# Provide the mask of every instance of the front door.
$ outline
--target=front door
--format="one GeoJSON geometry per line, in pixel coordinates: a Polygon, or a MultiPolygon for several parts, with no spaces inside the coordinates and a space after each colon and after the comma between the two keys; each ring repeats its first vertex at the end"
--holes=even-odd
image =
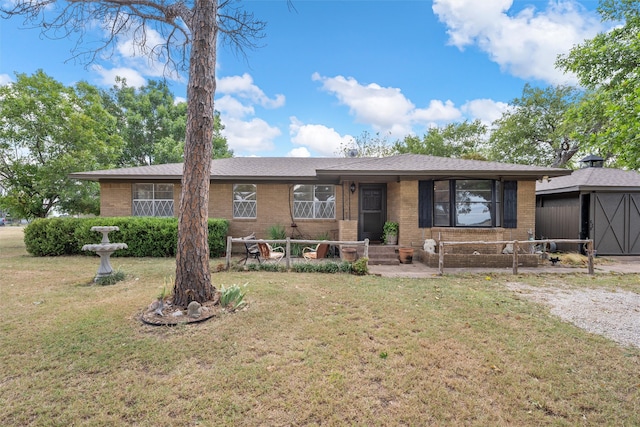
{"type": "Polygon", "coordinates": [[[382,242],[383,228],[386,218],[386,184],[361,184],[359,192],[359,221],[358,240],[368,239],[372,242],[382,242]]]}

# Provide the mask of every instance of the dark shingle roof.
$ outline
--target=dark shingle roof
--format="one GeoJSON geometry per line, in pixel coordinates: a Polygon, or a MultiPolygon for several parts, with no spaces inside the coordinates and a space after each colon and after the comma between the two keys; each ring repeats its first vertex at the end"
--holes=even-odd
{"type": "Polygon", "coordinates": [[[619,169],[590,167],[577,170],[568,176],[557,177],[547,181],[537,183],[536,188],[536,193],[541,195],[558,193],[582,191],[610,190],[621,191],[640,191],[640,173],[633,171],[627,171],[619,169]]]}
{"type": "MultiPolygon", "coordinates": [[[[276,181],[335,179],[345,176],[373,176],[377,177],[424,176],[436,177],[441,176],[515,177],[538,178],[544,176],[558,176],[571,173],[567,170],[523,165],[439,157],[411,154],[381,158],[300,158],[278,157],[241,157],[212,160],[211,180],[235,180],[276,181]]],[[[183,164],[179,163],[74,173],[69,176],[74,178],[92,180],[130,180],[134,179],[157,180],[161,179],[179,180],[182,174],[183,164]]]]}

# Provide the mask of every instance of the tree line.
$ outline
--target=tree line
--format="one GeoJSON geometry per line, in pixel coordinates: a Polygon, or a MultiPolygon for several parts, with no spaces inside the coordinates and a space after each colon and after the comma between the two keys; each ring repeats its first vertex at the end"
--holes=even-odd
{"type": "MultiPolygon", "coordinates": [[[[67,177],[72,172],[183,162],[186,121],[186,102],[177,102],[164,81],[150,81],[140,89],[128,86],[125,79],[118,78],[115,85],[106,91],[83,82],[67,87],[40,70],[31,75],[17,74],[15,83],[0,87],[0,183],[5,193],[0,196],[0,206],[17,218],[32,218],[45,217],[54,211],[75,214],[99,214],[99,188],[97,183],[72,180],[67,177]]],[[[212,153],[213,158],[231,157],[234,153],[228,147],[226,138],[221,134],[223,126],[216,111],[212,153]]]]}

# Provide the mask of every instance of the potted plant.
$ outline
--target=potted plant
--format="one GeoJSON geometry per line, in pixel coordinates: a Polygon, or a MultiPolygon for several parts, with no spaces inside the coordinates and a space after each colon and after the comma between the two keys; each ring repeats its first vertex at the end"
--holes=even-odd
{"type": "Polygon", "coordinates": [[[390,245],[395,245],[398,243],[398,239],[399,223],[391,221],[386,221],[383,227],[383,237],[385,244],[390,245]]]}

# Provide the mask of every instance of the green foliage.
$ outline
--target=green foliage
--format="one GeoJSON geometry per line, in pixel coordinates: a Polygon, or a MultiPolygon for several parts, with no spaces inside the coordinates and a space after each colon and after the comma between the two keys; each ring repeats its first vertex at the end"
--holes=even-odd
{"type": "Polygon", "coordinates": [[[14,218],[44,218],[55,208],[60,208],[69,213],[99,213],[98,187],[96,183],[78,182],[68,178],[69,173],[110,168],[121,153],[122,140],[117,133],[116,120],[108,113],[96,88],[83,82],[78,83],[73,87],[67,87],[39,70],[31,76],[17,74],[17,81],[10,85],[0,86],[0,156],[0,176],[6,193],[0,197],[0,207],[11,212],[14,218]]]}
{"type": "MultiPolygon", "coordinates": [[[[177,218],[130,217],[103,218],[63,218],[39,219],[32,222],[25,228],[25,243],[28,252],[36,256],[52,256],[86,254],[92,256],[91,252],[81,250],[83,245],[101,242],[102,234],[90,230],[94,226],[118,226],[120,230],[109,233],[110,242],[127,243],[128,249],[116,251],[112,256],[155,257],[175,257],[177,247],[177,218]]],[[[209,247],[211,257],[218,257],[222,255],[225,249],[229,221],[221,219],[209,219],[209,247]]]]}
{"type": "MultiPolygon", "coordinates": [[[[125,142],[124,150],[118,162],[119,166],[132,166],[183,162],[183,157],[187,115],[187,104],[183,102],[177,103],[166,82],[150,80],[146,86],[138,88],[128,86],[125,79],[117,78],[116,83],[110,90],[102,94],[111,114],[117,118],[119,132],[125,142]]],[[[212,156],[216,158],[233,156],[233,152],[228,149],[226,138],[221,135],[221,131],[224,127],[221,122],[219,113],[215,112],[212,156]]]]}
{"type": "Polygon", "coordinates": [[[293,263],[291,270],[295,272],[302,273],[324,273],[328,274],[343,273],[351,273],[351,263],[347,262],[302,262],[300,263],[293,263]]]}
{"type": "MultiPolygon", "coordinates": [[[[227,289],[223,284],[220,289],[220,305],[224,308],[231,310],[236,310],[247,304],[244,299],[246,292],[242,290],[239,286],[234,284],[227,289]]],[[[243,285],[246,289],[247,284],[243,285]]]]}
{"type": "MultiPolygon", "coordinates": [[[[280,224],[270,226],[267,230],[267,233],[269,237],[269,239],[274,240],[286,240],[287,236],[285,227],[284,226],[280,224]]],[[[283,245],[279,244],[275,245],[273,246],[275,247],[283,247],[283,245]]]]}
{"type": "Polygon", "coordinates": [[[610,31],[603,32],[575,47],[566,55],[560,57],[557,62],[557,66],[567,72],[575,73],[581,85],[593,91],[591,96],[598,103],[590,102],[580,108],[579,113],[582,117],[592,115],[595,109],[598,113],[597,137],[590,139],[590,148],[606,157],[613,156],[617,165],[634,169],[640,169],[640,158],[637,153],[640,142],[640,79],[637,71],[640,60],[640,7],[638,1],[626,0],[602,0],[598,9],[604,21],[609,21],[613,27],[610,31]]]}
{"type": "Polygon", "coordinates": [[[356,261],[352,263],[352,273],[355,275],[360,275],[360,276],[369,274],[368,273],[368,258],[364,257],[360,258],[356,261]]]}
{"type": "Polygon", "coordinates": [[[386,221],[383,227],[383,239],[386,243],[390,236],[398,236],[399,230],[399,224],[400,223],[391,221],[386,221]]]}
{"type": "MultiPolygon", "coordinates": [[[[297,273],[323,273],[327,274],[348,273],[352,273],[352,264],[346,261],[336,262],[326,261],[328,262],[296,262],[291,264],[290,271],[297,273]]],[[[245,265],[239,264],[234,267],[234,270],[239,271],[253,271],[286,272],[287,270],[285,265],[273,263],[256,263],[249,263],[245,265]]]]}
{"type": "Polygon", "coordinates": [[[502,117],[493,123],[494,129],[491,135],[488,155],[491,160],[520,164],[556,167],[562,167],[566,165],[574,154],[580,150],[580,140],[574,138],[576,126],[574,122],[566,116],[573,106],[580,101],[582,94],[578,89],[567,86],[562,86],[539,88],[526,84],[521,97],[513,100],[511,109],[503,113],[502,117]]]}
{"type": "Polygon", "coordinates": [[[478,120],[471,122],[465,121],[461,123],[450,123],[443,127],[431,127],[421,140],[418,136],[406,136],[403,141],[395,143],[395,150],[401,154],[405,154],[410,153],[444,157],[467,158],[482,159],[482,145],[486,139],[487,127],[478,120]]]}
{"type": "Polygon", "coordinates": [[[119,270],[118,270],[107,276],[96,278],[95,283],[102,286],[113,285],[120,281],[123,281],[126,277],[125,273],[119,270]]]}

